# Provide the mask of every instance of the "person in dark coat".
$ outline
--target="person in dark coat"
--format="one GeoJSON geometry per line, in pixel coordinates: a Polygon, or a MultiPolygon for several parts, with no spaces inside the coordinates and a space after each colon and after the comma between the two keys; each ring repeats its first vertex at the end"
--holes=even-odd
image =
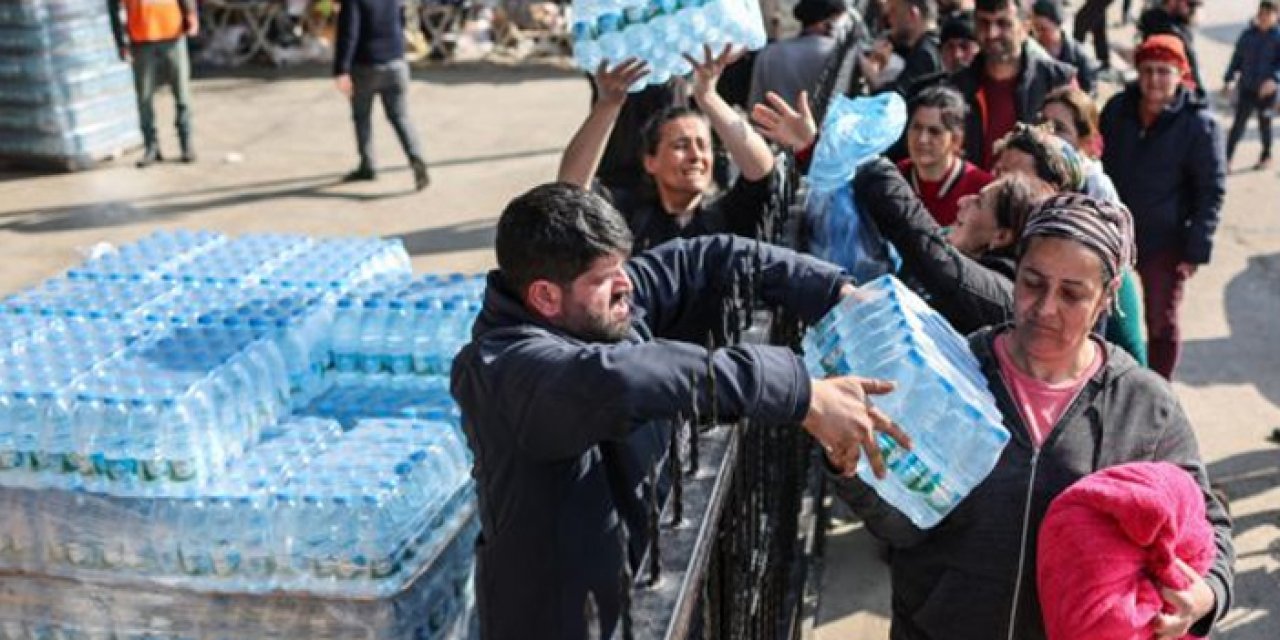
{"type": "Polygon", "coordinates": [[[889,0],[889,13],[892,30],[889,38],[895,53],[903,59],[904,66],[894,81],[884,86],[881,90],[893,90],[904,96],[908,95],[912,87],[922,79],[933,75],[941,69],[940,44],[937,25],[938,8],[935,0],[889,0]]]}
{"type": "Polygon", "coordinates": [[[396,0],[346,0],[339,11],[332,72],[337,90],[350,101],[360,164],[342,178],[345,182],[372,181],[377,177],[372,134],[372,110],[375,97],[380,97],[385,115],[395,131],[412,171],[415,190],[421,191],[431,184],[422,146],[410,116],[408,95],[411,81],[409,63],[405,58],[404,35],[405,20],[402,4],[396,0]]]}
{"type": "Polygon", "coordinates": [[[1037,41],[1049,54],[1057,60],[1072,66],[1076,71],[1076,81],[1080,88],[1090,94],[1095,93],[1097,64],[1084,49],[1080,42],[1067,33],[1062,26],[1063,20],[1060,7],[1055,0],[1039,0],[1032,6],[1032,30],[1037,41]]]}
{"type": "Polygon", "coordinates": [[[1037,43],[1028,39],[1025,23],[1026,11],[1014,0],[977,0],[975,11],[975,29],[982,51],[969,67],[951,76],[950,81],[965,97],[969,105],[965,136],[966,158],[984,169],[990,169],[994,160],[991,147],[1018,122],[1033,122],[1040,112],[1044,99],[1049,92],[1074,80],[1075,70],[1070,66],[1052,59],[1037,43]]]}
{"type": "Polygon", "coordinates": [[[1234,88],[1237,94],[1236,110],[1228,138],[1226,157],[1229,166],[1236,147],[1243,134],[1250,116],[1256,112],[1263,151],[1254,169],[1260,170],[1269,167],[1271,158],[1272,124],[1271,115],[1277,99],[1277,84],[1280,80],[1280,28],[1277,24],[1277,6],[1275,0],[1261,0],[1254,22],[1241,33],[1224,76],[1223,92],[1229,95],[1234,88]]]}
{"type": "Polygon", "coordinates": [[[1134,214],[1138,240],[1137,270],[1143,283],[1150,367],[1170,379],[1179,357],[1180,343],[1178,312],[1184,286],[1200,265],[1209,262],[1225,191],[1225,161],[1221,130],[1205,102],[1182,82],[1191,70],[1180,39],[1165,33],[1148,38],[1135,53],[1140,79],[1108,102],[1102,113],[1100,127],[1106,143],[1102,158],[1105,170],[1113,180],[1121,198],[1134,214]]]}
{"type": "Polygon", "coordinates": [[[463,428],[473,454],[481,532],[476,549],[476,588],[481,638],[493,639],[613,637],[630,585],[629,539],[640,534],[626,514],[643,501],[646,487],[637,487],[628,465],[646,460],[635,437],[682,414],[715,415],[727,421],[749,418],[756,428],[787,428],[798,423],[820,442],[838,466],[857,463],[865,447],[878,476],[884,474],[884,463],[873,443],[880,431],[909,447],[907,436],[868,403],[867,395],[889,392],[890,383],[847,376],[811,381],[801,358],[786,346],[745,345],[711,349],[665,337],[706,334],[712,325],[723,322],[721,301],[732,290],[736,272],[759,264],[759,295],[766,304],[778,305],[811,324],[854,289],[839,267],[784,249],[728,235],[678,240],[628,259],[633,240],[624,220],[604,199],[573,185],[558,183],[537,187],[509,203],[499,219],[495,244],[499,268],[489,274],[483,308],[473,328],[472,341],[455,357],[450,388],[461,409],[463,428]]]}
{"type": "Polygon", "coordinates": [[[1162,588],[1163,611],[1149,620],[1151,638],[1179,638],[1187,634],[1204,637],[1232,606],[1234,550],[1231,519],[1213,493],[1192,427],[1169,383],[1137,365],[1125,352],[1092,336],[1091,329],[1109,306],[1121,272],[1132,260],[1132,224],[1124,208],[1074,194],[1052,197],[1033,210],[1020,240],[1012,322],[974,332],[968,342],[1011,436],[991,472],[932,529],[920,529],[855,474],[830,474],[832,490],[862,519],[871,534],[889,544],[893,640],[1042,640],[1047,637],[1039,603],[1055,594],[1038,592],[1036,551],[1042,522],[1055,496],[1092,471],[1134,461],[1173,462],[1194,477],[1205,505],[1206,520],[1213,529],[1216,556],[1205,575],[1181,567],[1190,586],[1181,590],[1162,588]]]}

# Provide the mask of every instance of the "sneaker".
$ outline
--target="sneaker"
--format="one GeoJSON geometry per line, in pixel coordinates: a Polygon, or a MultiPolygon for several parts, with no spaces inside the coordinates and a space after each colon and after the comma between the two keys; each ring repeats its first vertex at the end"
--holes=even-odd
{"type": "Polygon", "coordinates": [[[143,155],[136,163],[136,168],[145,168],[164,160],[158,146],[147,146],[144,151],[143,155]]]}
{"type": "Polygon", "coordinates": [[[421,191],[430,185],[430,180],[425,162],[419,159],[415,159],[410,162],[414,178],[414,186],[416,191],[421,191]]]}
{"type": "Polygon", "coordinates": [[[1268,169],[1271,165],[1271,158],[1268,156],[1262,156],[1254,167],[1255,171],[1262,171],[1268,169]]]}
{"type": "Polygon", "coordinates": [[[371,168],[362,166],[350,172],[343,176],[342,182],[372,181],[376,179],[376,172],[371,168]]]}

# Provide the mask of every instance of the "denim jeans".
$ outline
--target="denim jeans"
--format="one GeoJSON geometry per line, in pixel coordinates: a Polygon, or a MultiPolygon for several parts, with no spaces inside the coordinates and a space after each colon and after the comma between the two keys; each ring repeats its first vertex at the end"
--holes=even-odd
{"type": "Polygon", "coordinates": [[[408,63],[404,59],[376,65],[354,65],[350,72],[353,85],[351,104],[361,168],[375,169],[372,136],[371,115],[375,96],[380,96],[385,114],[395,131],[403,149],[410,161],[423,161],[423,155],[417,135],[409,120],[407,97],[410,79],[408,63]]]}

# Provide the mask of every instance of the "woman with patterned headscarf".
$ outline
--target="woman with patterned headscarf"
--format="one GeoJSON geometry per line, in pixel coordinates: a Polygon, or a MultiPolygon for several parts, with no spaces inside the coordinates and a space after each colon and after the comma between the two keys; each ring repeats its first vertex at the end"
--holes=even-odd
{"type": "MultiPolygon", "coordinates": [[[[1214,563],[1202,574],[1175,560],[1181,584],[1161,586],[1162,604],[1149,620],[1134,620],[1134,637],[1176,638],[1189,634],[1203,637],[1231,606],[1233,549],[1229,516],[1212,492],[1191,426],[1168,382],[1136,363],[1126,352],[1098,338],[1091,330],[1108,307],[1134,254],[1132,217],[1124,207],[1076,194],[1058,194],[1042,202],[1030,214],[1018,246],[1012,321],[975,332],[968,341],[1011,436],[994,469],[951,513],[932,529],[920,530],[855,476],[834,479],[835,493],[863,518],[868,530],[891,546],[893,638],[974,640],[1005,637],[1038,640],[1047,637],[1039,603],[1056,595],[1038,592],[1036,551],[1041,524],[1052,500],[1079,479],[1097,470],[1133,461],[1170,462],[1194,476],[1214,537],[1214,563]]],[[[1137,567],[1132,579],[1146,579],[1137,567]]]]}

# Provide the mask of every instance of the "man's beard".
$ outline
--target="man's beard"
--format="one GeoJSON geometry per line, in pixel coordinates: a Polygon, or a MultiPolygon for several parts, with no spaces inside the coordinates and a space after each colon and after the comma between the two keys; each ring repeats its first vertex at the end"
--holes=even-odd
{"type": "Polygon", "coordinates": [[[623,341],[630,336],[630,317],[617,321],[611,321],[607,318],[585,315],[571,329],[572,333],[589,342],[615,343],[623,341]]]}

